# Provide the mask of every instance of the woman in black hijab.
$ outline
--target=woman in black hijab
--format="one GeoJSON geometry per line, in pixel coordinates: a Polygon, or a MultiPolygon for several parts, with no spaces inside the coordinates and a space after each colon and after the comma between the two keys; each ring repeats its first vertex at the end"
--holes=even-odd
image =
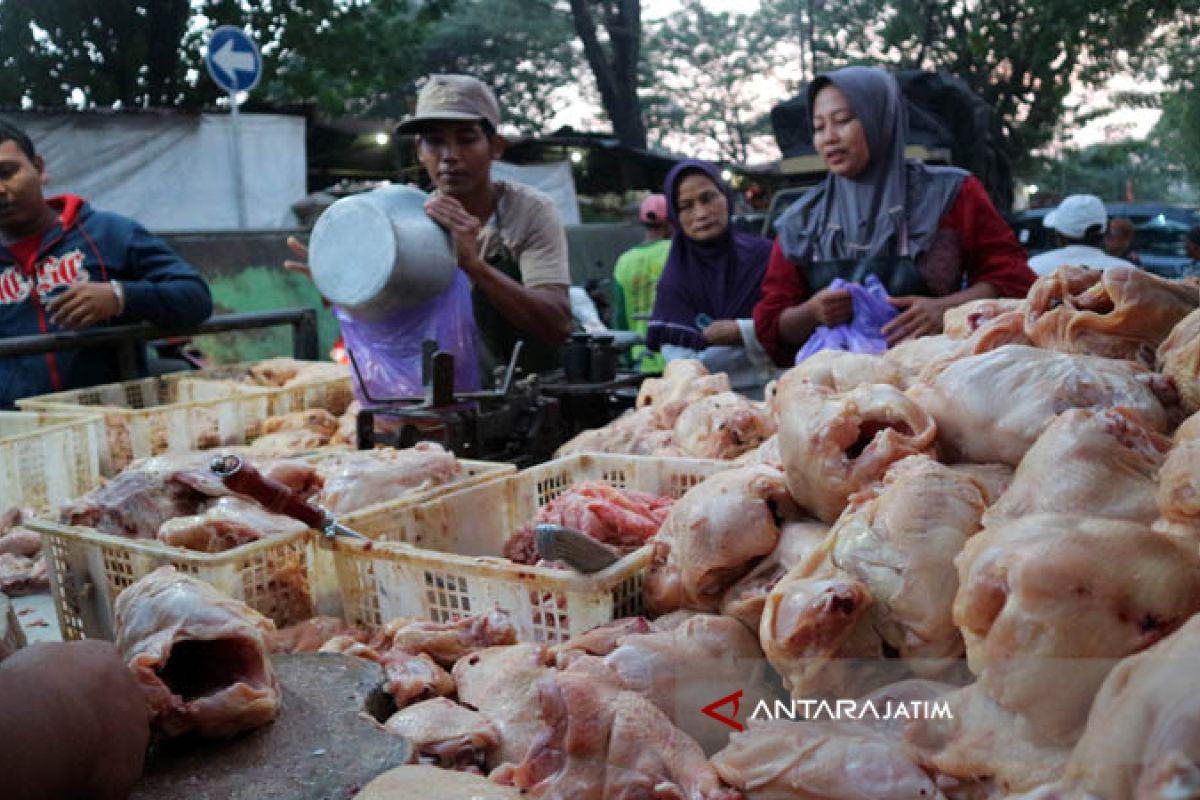
{"type": "Polygon", "coordinates": [[[891,346],[903,340],[940,331],[943,311],[972,299],[1024,296],[1036,276],[1029,270],[1025,253],[975,177],[957,168],[929,166],[904,157],[907,118],[903,97],[894,78],[877,68],[852,67],[819,76],[807,87],[814,146],[830,170],[824,182],[807,193],[776,222],[777,238],[754,316],[757,338],[779,365],[789,365],[796,352],[818,326],[832,327],[850,322],[852,314],[849,290],[826,288],[836,278],[861,284],[870,274],[878,276],[900,313],[882,329],[891,346]]]}

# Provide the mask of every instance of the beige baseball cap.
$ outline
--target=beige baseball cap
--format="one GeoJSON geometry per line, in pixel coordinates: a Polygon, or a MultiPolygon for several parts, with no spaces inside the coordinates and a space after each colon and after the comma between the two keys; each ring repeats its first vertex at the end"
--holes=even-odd
{"type": "Polygon", "coordinates": [[[487,121],[494,129],[498,129],[500,120],[500,109],[494,93],[481,81],[471,76],[455,74],[431,75],[419,92],[415,113],[403,119],[396,128],[396,134],[418,134],[424,123],[434,121],[487,121]]]}

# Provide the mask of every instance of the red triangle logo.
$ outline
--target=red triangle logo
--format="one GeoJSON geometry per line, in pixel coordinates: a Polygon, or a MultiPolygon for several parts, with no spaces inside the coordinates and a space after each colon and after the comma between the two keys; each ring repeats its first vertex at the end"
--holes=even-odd
{"type": "Polygon", "coordinates": [[[744,731],[744,727],[736,719],[740,706],[740,701],[744,693],[743,689],[717,700],[702,709],[702,713],[740,732],[744,731]],[[731,703],[733,703],[732,718],[718,712],[716,709],[731,703]]]}

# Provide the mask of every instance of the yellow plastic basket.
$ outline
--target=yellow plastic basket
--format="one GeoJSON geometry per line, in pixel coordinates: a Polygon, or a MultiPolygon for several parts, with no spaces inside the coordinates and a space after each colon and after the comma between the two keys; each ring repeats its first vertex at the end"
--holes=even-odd
{"type": "Polygon", "coordinates": [[[650,553],[646,546],[603,571],[592,575],[516,564],[500,556],[508,535],[531,522],[537,510],[578,482],[597,480],[613,486],[678,498],[712,474],[731,467],[731,462],[593,454],[579,454],[540,465],[499,480],[495,480],[416,504],[379,508],[345,517],[343,522],[374,541],[324,540],[319,548],[333,554],[345,620],[376,626],[399,616],[415,616],[441,622],[498,608],[508,611],[522,641],[558,642],[613,619],[642,613],[642,584],[650,553]]]}
{"type": "MultiPolygon", "coordinates": [[[[205,384],[228,386],[233,382],[243,389],[252,389],[265,392],[269,399],[268,414],[274,416],[310,408],[323,408],[338,416],[344,413],[353,399],[350,371],[346,366],[344,376],[321,378],[284,387],[261,387],[247,381],[250,371],[258,362],[239,363],[198,371],[175,373],[164,377],[169,382],[177,383],[184,387],[199,387],[205,384]]],[[[298,363],[309,364],[330,362],[311,362],[298,360],[298,363]]]]}
{"type": "Polygon", "coordinates": [[[13,506],[42,509],[70,501],[99,486],[102,445],[104,441],[103,419],[97,414],[66,414],[19,412],[0,412],[0,513],[13,506]]]}

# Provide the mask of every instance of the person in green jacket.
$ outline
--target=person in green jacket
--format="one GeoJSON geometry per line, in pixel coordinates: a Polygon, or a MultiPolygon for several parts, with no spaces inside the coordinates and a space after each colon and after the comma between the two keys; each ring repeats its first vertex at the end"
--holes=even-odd
{"type": "MultiPolygon", "coordinates": [[[[616,283],[614,327],[621,330],[630,330],[642,335],[646,335],[649,316],[654,306],[657,285],[667,259],[672,232],[668,219],[665,196],[661,194],[652,194],[642,202],[639,213],[639,221],[645,228],[644,241],[619,256],[614,269],[614,279],[616,283]]],[[[661,374],[665,365],[664,356],[638,344],[631,352],[635,367],[645,374],[661,374]]]]}

